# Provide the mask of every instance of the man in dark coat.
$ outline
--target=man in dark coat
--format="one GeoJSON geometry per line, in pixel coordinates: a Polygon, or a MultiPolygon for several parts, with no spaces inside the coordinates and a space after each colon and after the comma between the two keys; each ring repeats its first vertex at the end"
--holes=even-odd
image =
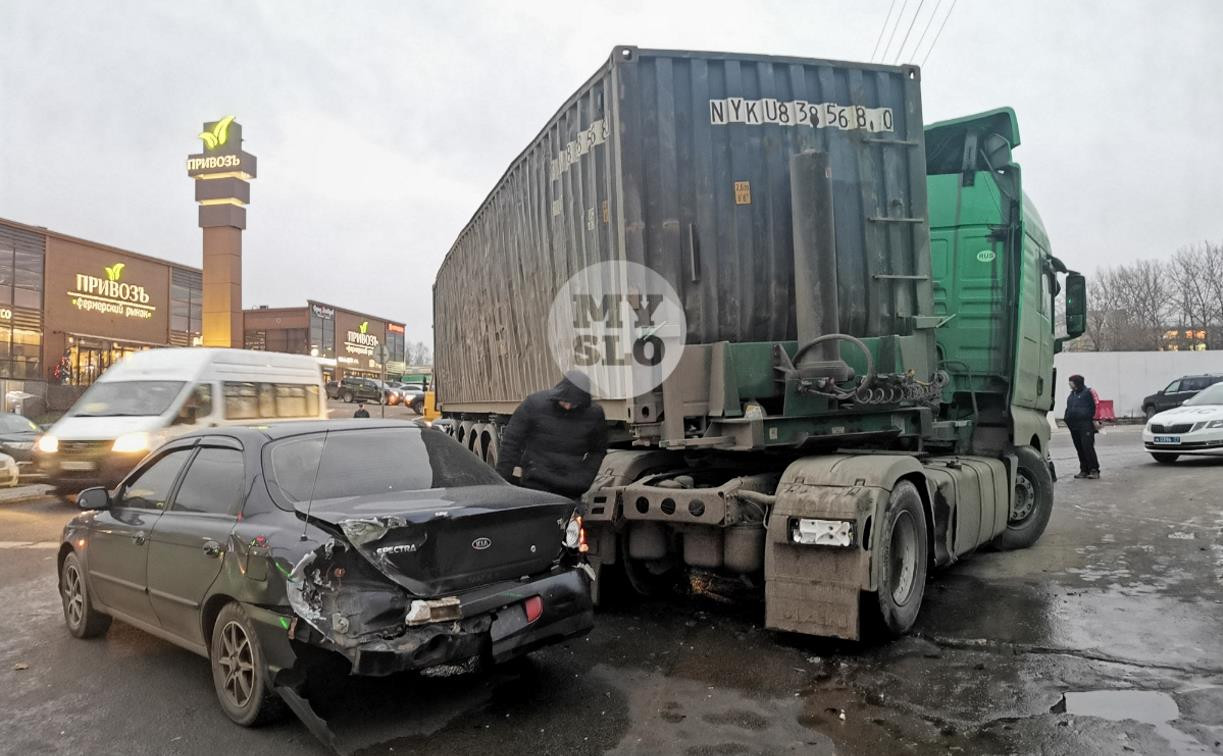
{"type": "Polygon", "coordinates": [[[358,403],[358,408],[352,417],[357,418],[369,418],[370,416],[369,412],[366,409],[364,403],[358,403]]]}
{"type": "Polygon", "coordinates": [[[1095,449],[1095,416],[1096,406],[1091,390],[1085,386],[1084,378],[1080,375],[1073,375],[1069,378],[1071,392],[1068,398],[1064,417],[1065,423],[1070,432],[1080,463],[1080,472],[1073,477],[1096,479],[1100,477],[1098,460],[1095,449]]]}
{"type": "Polygon", "coordinates": [[[588,378],[578,371],[571,371],[555,387],[531,394],[516,409],[500,437],[497,471],[505,479],[520,486],[557,493],[572,498],[577,498],[589,488],[598,471],[606,451],[607,427],[603,408],[592,400],[588,378]]]}

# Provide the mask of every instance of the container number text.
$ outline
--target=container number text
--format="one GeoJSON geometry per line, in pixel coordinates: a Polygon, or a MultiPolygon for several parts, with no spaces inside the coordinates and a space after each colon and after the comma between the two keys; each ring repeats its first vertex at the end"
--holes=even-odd
{"type": "Polygon", "coordinates": [[[835,128],[843,130],[864,130],[872,132],[890,132],[894,130],[893,110],[886,107],[872,108],[861,106],[845,106],[834,103],[813,103],[802,100],[782,101],[770,98],[752,100],[736,97],[710,100],[710,124],[715,125],[741,124],[754,125],[769,124],[787,126],[808,126],[818,128],[835,128]]]}

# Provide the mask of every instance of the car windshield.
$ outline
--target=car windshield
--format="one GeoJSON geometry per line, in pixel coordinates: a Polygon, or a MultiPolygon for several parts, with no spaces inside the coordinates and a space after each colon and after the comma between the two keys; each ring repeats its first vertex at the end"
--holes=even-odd
{"type": "Polygon", "coordinates": [[[329,431],[288,438],[274,443],[270,452],[270,480],[286,500],[295,505],[326,502],[328,507],[343,509],[344,504],[368,496],[454,487],[505,484],[500,475],[443,432],[406,425],[401,428],[329,431]]]}
{"type": "Polygon", "coordinates": [[[40,429],[35,424],[26,418],[19,415],[9,414],[4,414],[0,416],[0,432],[11,433],[15,433],[33,431],[37,432],[40,429]]]}
{"type": "Polygon", "coordinates": [[[95,383],[90,387],[72,409],[69,415],[79,417],[142,416],[155,416],[164,413],[180,393],[185,382],[181,381],[107,381],[95,383]]]}
{"type": "Polygon", "coordinates": [[[1184,405],[1223,405],[1223,383],[1215,383],[1184,402],[1184,405]]]}

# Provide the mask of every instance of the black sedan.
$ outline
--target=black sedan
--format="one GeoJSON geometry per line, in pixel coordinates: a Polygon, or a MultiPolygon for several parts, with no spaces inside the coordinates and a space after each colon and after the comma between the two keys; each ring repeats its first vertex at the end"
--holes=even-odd
{"type": "Polygon", "coordinates": [[[32,463],[34,443],[41,432],[38,426],[28,419],[20,415],[9,413],[0,413],[0,453],[9,455],[17,462],[20,467],[24,468],[32,463]]]}
{"type": "Polygon", "coordinates": [[[112,493],[97,487],[79,495],[82,512],[67,524],[58,557],[60,590],[68,631],[81,638],[103,634],[114,617],[210,659],[216,692],[224,712],[239,725],[252,725],[272,717],[278,695],[308,722],[313,717],[300,692],[313,662],[324,656],[341,657],[355,674],[384,675],[401,670],[470,669],[484,661],[499,662],[589,631],[593,621],[581,523],[569,499],[511,486],[446,434],[404,422],[366,420],[277,424],[266,427],[214,429],[176,438],[149,455],[112,493]]]}

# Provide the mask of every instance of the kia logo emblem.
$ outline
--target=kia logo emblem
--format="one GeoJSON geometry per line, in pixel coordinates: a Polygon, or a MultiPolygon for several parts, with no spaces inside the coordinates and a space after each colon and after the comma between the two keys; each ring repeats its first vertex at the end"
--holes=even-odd
{"type": "Polygon", "coordinates": [[[490,539],[485,537],[476,538],[472,543],[472,548],[476,550],[484,550],[489,548],[492,543],[490,539]]]}

